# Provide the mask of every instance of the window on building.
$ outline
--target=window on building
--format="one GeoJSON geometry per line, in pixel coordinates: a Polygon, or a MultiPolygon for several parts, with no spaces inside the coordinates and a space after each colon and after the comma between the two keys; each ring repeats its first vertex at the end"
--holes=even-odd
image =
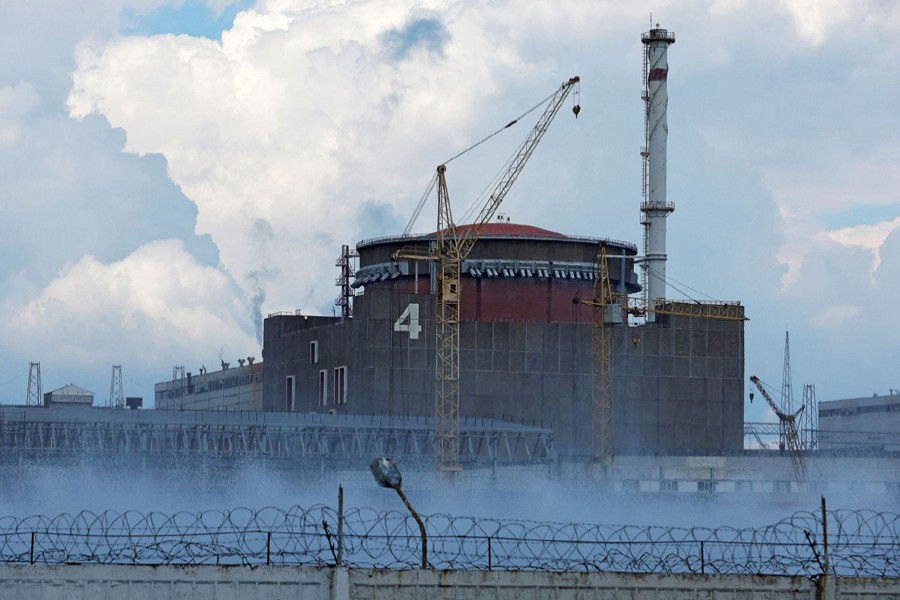
{"type": "Polygon", "coordinates": [[[716,482],[711,480],[702,480],[697,482],[697,491],[703,493],[710,493],[715,492],[716,482]]]}
{"type": "Polygon", "coordinates": [[[622,490],[627,491],[634,492],[639,491],[639,481],[632,479],[622,480],[622,490]]]}
{"type": "Polygon", "coordinates": [[[678,480],[660,480],[660,491],[667,492],[674,492],[678,491],[678,480]]]}
{"type": "Polygon", "coordinates": [[[773,486],[773,490],[776,492],[791,492],[791,480],[777,480],[779,481],[774,481],[773,486]]]}
{"type": "Polygon", "coordinates": [[[310,361],[310,364],[317,364],[319,360],[318,353],[318,341],[310,341],[310,353],[309,357],[310,361]]]}
{"type": "Polygon", "coordinates": [[[343,366],[334,369],[334,404],[339,405],[346,404],[346,377],[347,367],[343,366]]]}
{"type": "Polygon", "coordinates": [[[295,409],[295,399],[296,397],[295,380],[294,376],[286,376],[285,410],[292,413],[295,409]]]}
{"type": "Polygon", "coordinates": [[[318,389],[319,397],[319,405],[323,407],[327,405],[327,370],[320,370],[319,373],[318,389]]]}

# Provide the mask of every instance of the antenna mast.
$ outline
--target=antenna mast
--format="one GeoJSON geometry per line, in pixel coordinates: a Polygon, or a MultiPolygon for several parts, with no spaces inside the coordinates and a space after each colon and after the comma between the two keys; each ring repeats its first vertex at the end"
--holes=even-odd
{"type": "Polygon", "coordinates": [[[125,406],[125,400],[122,379],[122,374],[121,365],[112,365],[112,371],[110,393],[108,404],[109,408],[123,409],[125,406]]]}
{"type": "Polygon", "coordinates": [[[175,365],[173,368],[173,382],[178,382],[178,384],[175,388],[175,393],[178,400],[178,410],[184,410],[185,406],[185,402],[184,395],[186,391],[185,386],[185,369],[184,365],[175,365]]]}
{"type": "Polygon", "coordinates": [[[803,405],[807,407],[801,418],[801,432],[802,442],[805,450],[813,450],[817,448],[818,414],[818,405],[816,397],[816,390],[814,384],[805,384],[803,388],[803,405]]]}
{"type": "Polygon", "coordinates": [[[787,413],[793,413],[794,400],[793,399],[791,365],[789,336],[789,332],[786,332],[785,339],[784,362],[783,369],[782,392],[782,408],[787,413]]]}
{"type": "Polygon", "coordinates": [[[40,362],[31,362],[29,365],[29,378],[26,396],[26,406],[41,406],[43,401],[41,377],[40,362]]]}

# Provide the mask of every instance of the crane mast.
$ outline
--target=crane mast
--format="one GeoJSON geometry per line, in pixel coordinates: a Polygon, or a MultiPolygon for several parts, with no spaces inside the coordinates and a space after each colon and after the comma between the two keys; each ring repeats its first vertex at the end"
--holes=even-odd
{"type": "MultiPolygon", "coordinates": [[[[633,298],[613,292],[609,275],[608,258],[605,241],[601,240],[596,260],[593,293],[592,299],[576,299],[580,303],[592,306],[592,436],[591,440],[593,472],[602,482],[612,478],[615,455],[613,424],[613,385],[612,381],[613,339],[613,326],[625,324],[625,313],[640,316],[652,313],[694,318],[747,321],[740,303],[705,303],[673,300],[633,298]]],[[[620,259],[627,258],[621,255],[615,257],[620,259]]]]}
{"type": "MultiPolygon", "coordinates": [[[[446,163],[437,167],[438,211],[435,256],[436,264],[436,319],[435,336],[436,350],[435,457],[439,471],[460,472],[459,455],[459,425],[460,405],[459,390],[460,342],[460,316],[461,266],[493,216],[545,133],[572,88],[581,81],[576,75],[564,82],[550,100],[539,120],[518,150],[510,165],[498,182],[472,224],[460,233],[453,220],[446,180],[446,163]]],[[[577,115],[581,108],[576,105],[572,110],[577,115]]]]}
{"type": "Polygon", "coordinates": [[[751,376],[750,380],[759,390],[771,408],[779,418],[784,432],[785,444],[789,452],[796,481],[803,487],[808,479],[807,468],[805,462],[796,425],[796,419],[806,407],[801,406],[794,414],[785,414],[777,405],[765,389],[757,376],[751,376]]]}
{"type": "Polygon", "coordinates": [[[612,326],[616,320],[608,313],[616,303],[611,288],[605,242],[601,241],[597,259],[592,302],[592,352],[594,366],[592,381],[593,388],[592,401],[592,461],[599,470],[598,475],[605,480],[612,476],[614,454],[613,449],[612,376],[612,326]]]}

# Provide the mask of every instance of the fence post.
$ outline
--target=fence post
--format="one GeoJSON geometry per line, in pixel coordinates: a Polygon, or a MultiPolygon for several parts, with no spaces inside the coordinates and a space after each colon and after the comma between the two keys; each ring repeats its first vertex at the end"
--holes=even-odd
{"type": "Polygon", "coordinates": [[[488,571],[492,570],[492,540],[490,536],[489,536],[487,540],[488,552],[488,571]]]}
{"type": "Polygon", "coordinates": [[[266,561],[266,565],[269,566],[271,565],[270,557],[271,541],[271,531],[267,531],[267,538],[266,561]]]}
{"type": "Polygon", "coordinates": [[[337,549],[336,566],[341,568],[342,564],[343,544],[343,489],[342,485],[339,485],[338,496],[338,504],[337,543],[337,549]]]}
{"type": "Polygon", "coordinates": [[[829,558],[828,536],[827,523],[826,501],[823,494],[821,497],[822,522],[823,528],[823,538],[824,570],[826,575],[830,573],[829,558]]]}
{"type": "Polygon", "coordinates": [[[34,565],[34,554],[35,540],[36,534],[33,530],[31,533],[30,556],[30,564],[34,565]]]}
{"type": "Polygon", "coordinates": [[[702,539],[700,542],[700,552],[701,570],[701,574],[705,574],[705,557],[704,542],[702,539]]]}

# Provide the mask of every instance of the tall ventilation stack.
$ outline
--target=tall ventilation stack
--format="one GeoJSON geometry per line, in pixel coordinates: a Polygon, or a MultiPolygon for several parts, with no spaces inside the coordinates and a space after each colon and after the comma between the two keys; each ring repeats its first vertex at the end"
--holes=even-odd
{"type": "MultiPolygon", "coordinates": [[[[641,214],[644,227],[644,257],[642,282],[645,296],[651,307],[655,301],[666,298],[666,218],[674,209],[674,204],[666,200],[667,107],[667,76],[668,72],[667,47],[675,42],[674,34],[657,26],[641,36],[644,47],[644,78],[645,88],[642,94],[645,105],[645,145],[641,152],[643,159],[643,172],[641,214]]],[[[655,313],[649,311],[647,320],[653,320],[655,313]]]]}

